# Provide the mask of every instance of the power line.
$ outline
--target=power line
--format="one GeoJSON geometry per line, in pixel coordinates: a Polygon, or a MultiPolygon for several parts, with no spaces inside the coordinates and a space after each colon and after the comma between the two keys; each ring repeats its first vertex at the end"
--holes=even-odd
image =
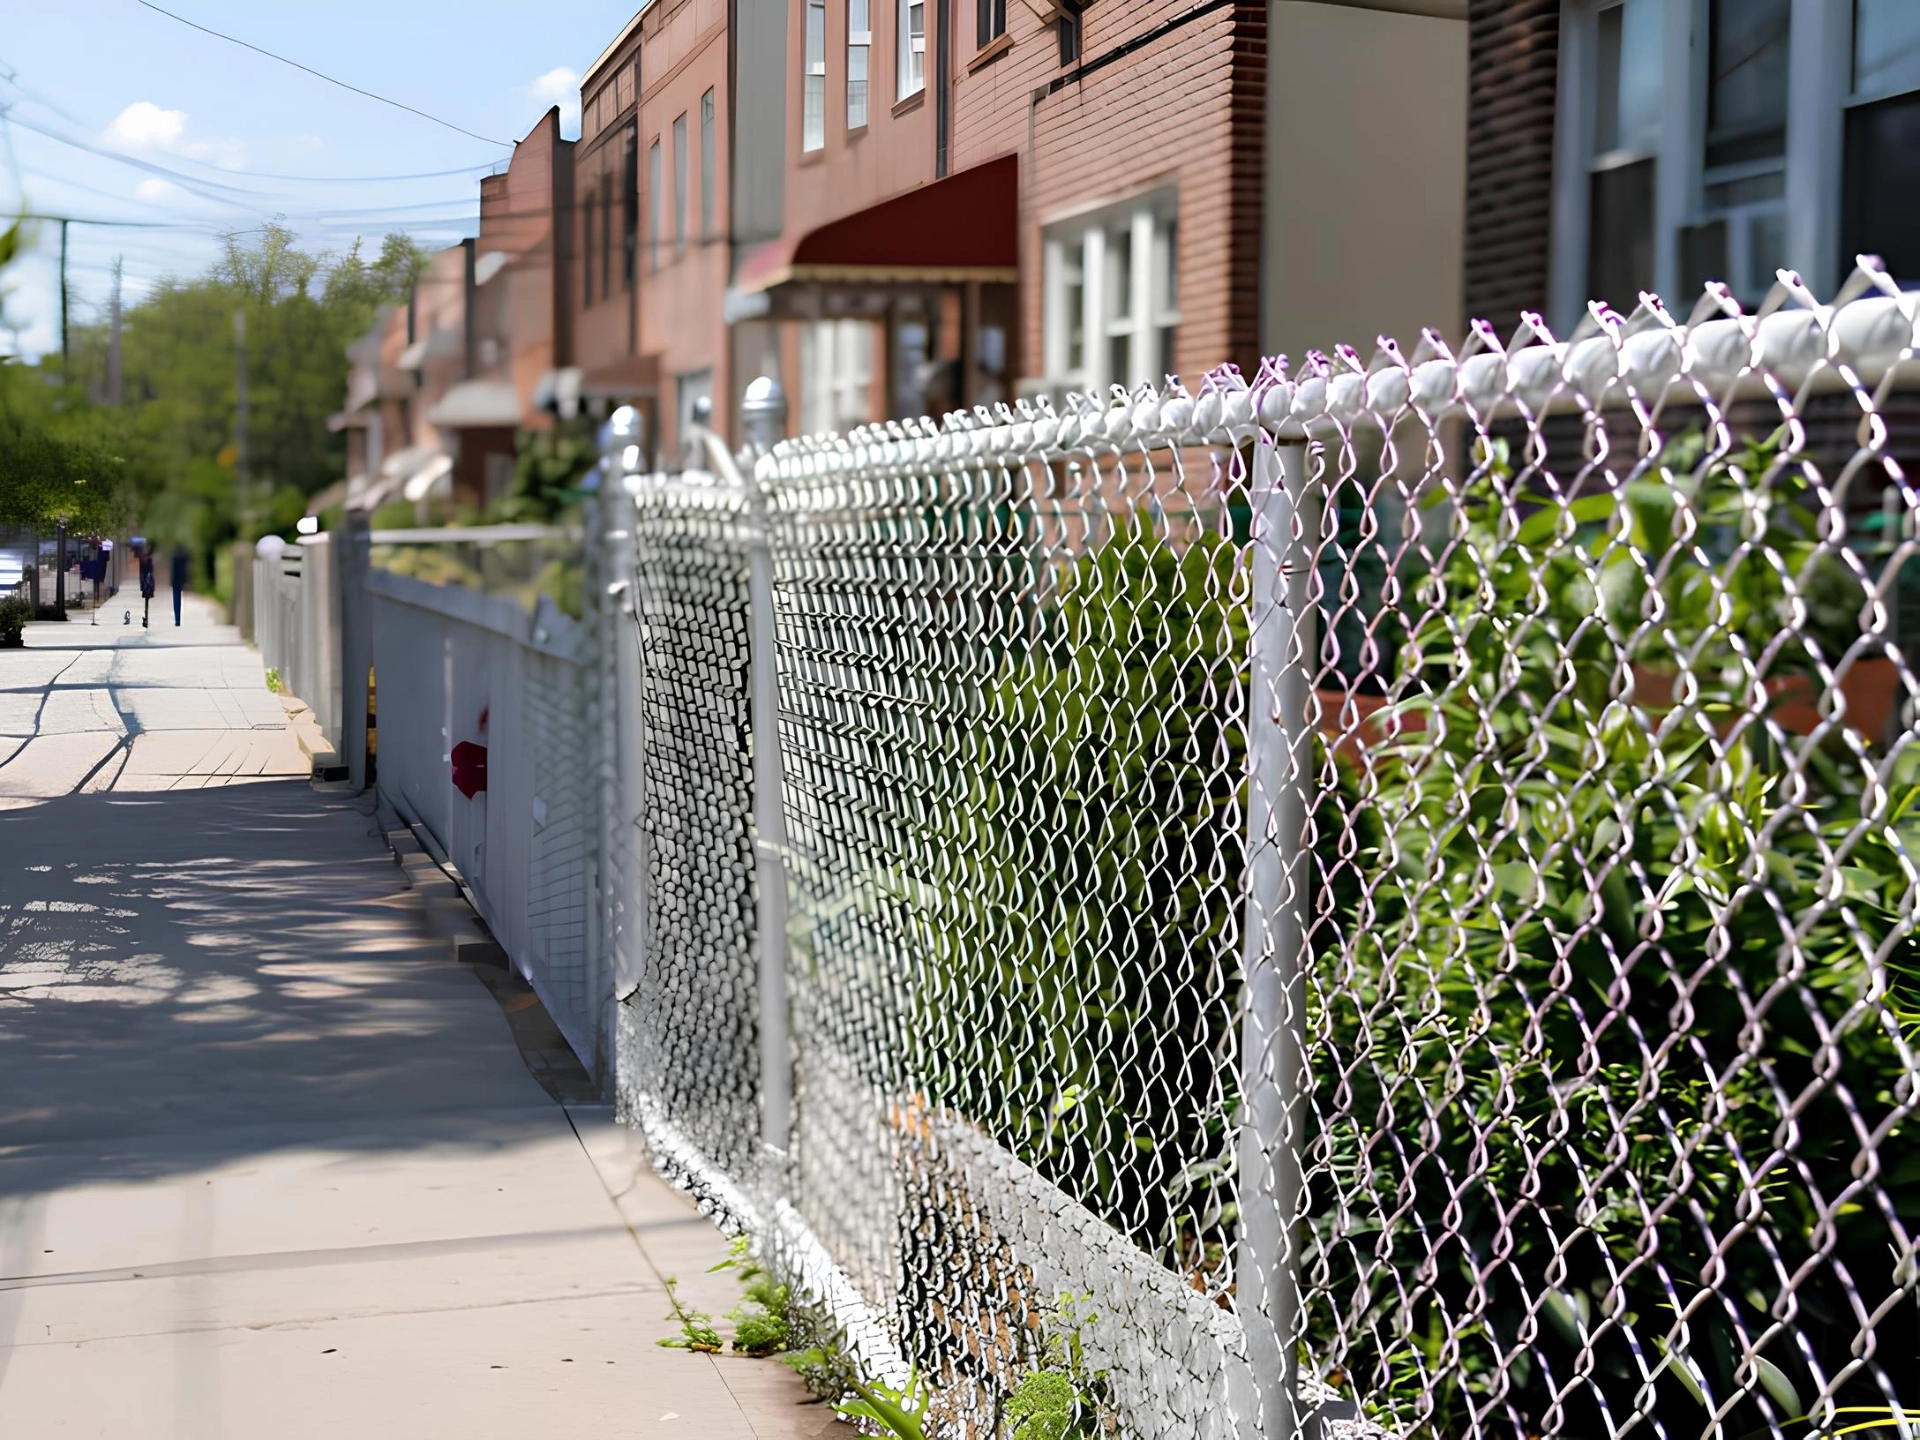
{"type": "Polygon", "coordinates": [[[190,20],[147,0],[138,0],[143,6],[185,25],[285,64],[352,92],[413,114],[449,129],[488,144],[510,147],[514,143],[483,136],[417,108],[335,78],[302,63],[190,20]]]}

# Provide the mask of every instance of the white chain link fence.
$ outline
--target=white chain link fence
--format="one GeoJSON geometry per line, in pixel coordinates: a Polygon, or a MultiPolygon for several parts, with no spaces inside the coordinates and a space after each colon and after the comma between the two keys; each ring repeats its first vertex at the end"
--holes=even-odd
{"type": "Polygon", "coordinates": [[[1828,306],[1786,280],[1755,316],[1713,291],[1682,324],[1651,302],[1627,320],[1600,311],[1564,343],[1534,324],[1509,346],[1481,331],[1456,355],[1434,337],[1168,387],[784,442],[738,475],[632,476],[645,928],[622,1020],[621,1097],[668,1171],[754,1231],[838,1317],[874,1375],[928,1377],[937,1433],[987,1434],[1052,1340],[1083,1345],[1091,1399],[1135,1435],[1290,1435],[1311,1422],[1450,1436],[1824,1434],[1914,1408],[1916,895],[1909,558],[1920,499],[1900,461],[1913,408],[1915,301],[1866,269],[1828,306]],[[780,838],[754,821],[776,703],[780,838]],[[755,546],[770,556],[771,656],[754,649],[755,546]]]}
{"type": "Polygon", "coordinates": [[[581,1056],[604,1073],[665,1171],[763,1244],[874,1379],[931,1387],[930,1434],[1004,1434],[1007,1398],[1039,1367],[1063,1368],[1093,1411],[1081,1435],[1757,1436],[1793,1440],[1914,1414],[1920,1149],[1913,1141],[1920,989],[1914,581],[1920,406],[1915,300],[1866,267],[1827,305],[1785,279],[1756,315],[1710,291],[1688,318],[1596,311],[1578,333],[1342,351],[1166,387],[812,437],[680,475],[635,475],[616,434],[581,622],[395,573],[372,575],[381,786],[437,839],[581,1056]],[[487,790],[459,796],[449,766],[461,740],[488,746],[487,790]]]}

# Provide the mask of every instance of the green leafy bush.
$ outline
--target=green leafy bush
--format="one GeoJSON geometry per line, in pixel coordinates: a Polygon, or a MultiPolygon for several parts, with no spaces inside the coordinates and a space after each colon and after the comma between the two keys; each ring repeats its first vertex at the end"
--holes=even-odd
{"type": "Polygon", "coordinates": [[[1743,1434],[1805,1415],[1822,1381],[1853,1368],[1837,1399],[1885,1403],[1870,1371],[1852,1364],[1862,1307],[1889,1306],[1875,1326],[1882,1355],[1913,1354],[1912,1303],[1893,1306],[1898,1229],[1920,1217],[1920,1150],[1913,1145],[1913,1075],[1894,1012],[1912,999],[1916,770],[1838,734],[1805,747],[1764,722],[1768,677],[1835,663],[1857,639],[1862,583],[1819,543],[1803,476],[1768,443],[1723,460],[1689,438],[1626,487],[1563,502],[1522,495],[1501,451],[1486,451],[1460,505],[1447,562],[1427,580],[1397,689],[1409,733],[1362,771],[1347,765],[1316,817],[1330,923],[1311,978],[1309,1058],[1315,1081],[1308,1195],[1309,1352],[1392,1428],[1433,1433],[1605,1434],[1639,1408],[1671,1434],[1743,1434]],[[1660,669],[1687,673],[1670,706],[1624,698],[1660,669]],[[1879,1165],[1860,1168],[1868,1135],[1879,1165]]]}
{"type": "Polygon", "coordinates": [[[23,632],[25,624],[34,618],[34,608],[30,599],[20,595],[8,595],[0,599],[0,647],[14,648],[23,644],[23,632]]]}

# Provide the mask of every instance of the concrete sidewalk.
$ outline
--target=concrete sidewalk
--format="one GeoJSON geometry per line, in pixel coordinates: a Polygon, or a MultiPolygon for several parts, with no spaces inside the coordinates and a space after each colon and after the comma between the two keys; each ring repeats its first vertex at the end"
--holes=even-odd
{"type": "Polygon", "coordinates": [[[108,789],[150,791],[197,788],[310,773],[311,763],[287,725],[284,708],[265,688],[261,661],[204,597],[187,596],[182,627],[173,627],[169,600],[165,622],[145,631],[139,627],[139,596],[131,596],[131,606],[101,612],[99,625],[80,619],[29,624],[25,650],[0,651],[0,810],[32,805],[63,795],[108,789]]]}
{"type": "MultiPolygon", "coordinates": [[[[12,764],[14,798],[36,803],[0,814],[0,1436],[215,1440],[295,1437],[801,1436],[836,1428],[780,1364],[667,1351],[663,1275],[679,1274],[706,1309],[723,1310],[738,1287],[704,1271],[725,1249],[703,1216],[654,1177],[630,1137],[601,1109],[563,1110],[527,1073],[496,1000],[434,932],[380,838],[370,803],[287,781],[158,790],[129,765],[75,789],[31,748],[52,732],[43,722],[82,681],[40,684],[47,702],[12,764]]],[[[0,694],[23,695],[25,666],[104,659],[111,714],[158,715],[156,691],[233,692],[179,702],[201,734],[214,710],[269,735],[255,716],[283,715],[249,652],[216,636],[188,658],[162,644],[0,655],[0,694]]],[[[147,725],[116,738],[133,761],[147,725]]]]}

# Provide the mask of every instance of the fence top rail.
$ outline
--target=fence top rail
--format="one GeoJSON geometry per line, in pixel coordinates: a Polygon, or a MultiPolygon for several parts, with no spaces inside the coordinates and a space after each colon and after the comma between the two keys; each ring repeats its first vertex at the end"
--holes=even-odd
{"type": "Polygon", "coordinates": [[[577,527],[530,524],[505,524],[496,526],[435,527],[377,530],[370,531],[370,543],[376,545],[409,544],[463,544],[487,545],[548,539],[580,541],[584,533],[577,527]]]}
{"type": "Polygon", "coordinates": [[[1683,323],[1650,294],[1625,318],[1598,301],[1570,337],[1561,341],[1533,314],[1506,343],[1480,321],[1457,353],[1436,330],[1425,330],[1410,356],[1391,337],[1380,336],[1370,360],[1344,344],[1328,355],[1312,350],[1297,368],[1284,355],[1265,358],[1250,383],[1232,363],[1209,371],[1194,394],[1173,376],[1163,386],[1113,387],[1107,398],[1071,393],[1059,411],[1048,398],[949,413],[943,420],[894,421],[779,442],[762,463],[760,474],[777,488],[844,473],[1027,463],[1066,453],[1245,443],[1261,431],[1281,443],[1333,438],[1362,426],[1388,428],[1413,420],[1432,425],[1457,416],[1481,424],[1501,415],[1655,407],[1675,397],[1717,406],[1753,393],[1771,395],[1788,409],[1810,390],[1886,388],[1920,351],[1920,292],[1903,292],[1873,257],[1864,257],[1830,304],[1820,304],[1796,274],[1785,271],[1759,309],[1746,313],[1723,284],[1711,284],[1683,323]]]}

